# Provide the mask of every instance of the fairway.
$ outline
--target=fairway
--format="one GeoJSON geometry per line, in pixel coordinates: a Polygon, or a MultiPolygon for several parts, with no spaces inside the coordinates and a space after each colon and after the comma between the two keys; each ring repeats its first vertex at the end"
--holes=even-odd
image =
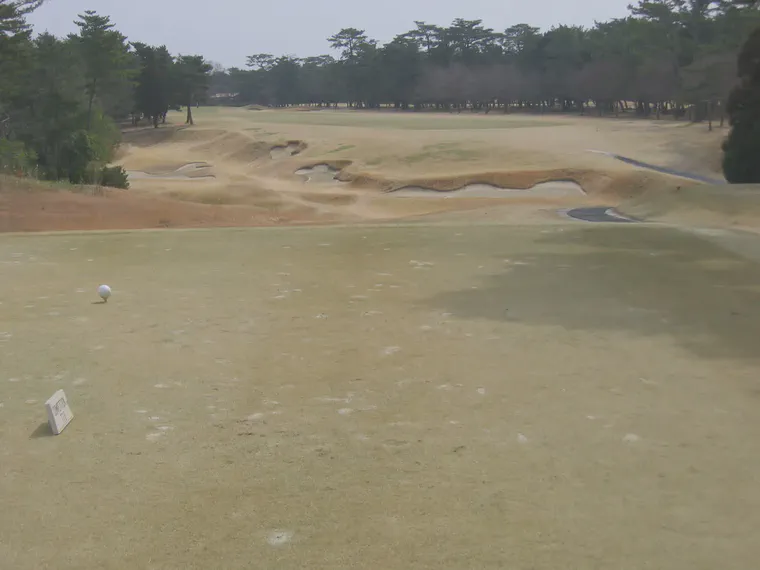
{"type": "Polygon", "coordinates": [[[532,127],[542,127],[562,125],[565,121],[519,115],[515,117],[496,112],[486,115],[469,113],[415,113],[407,111],[358,112],[353,110],[332,111],[328,109],[322,110],[316,108],[306,111],[283,111],[273,112],[249,111],[257,115],[250,120],[262,123],[336,126],[347,127],[420,130],[505,129],[532,127]]]}
{"type": "Polygon", "coordinates": [[[751,568],[760,553],[753,531],[759,524],[760,419],[756,404],[760,267],[703,237],[671,229],[632,224],[593,225],[567,221],[555,224],[466,226],[461,224],[31,235],[0,237],[0,359],[0,455],[4,473],[0,481],[0,557],[13,569],[150,568],[160,569],[327,568],[409,568],[562,568],[671,569],[751,568]],[[61,437],[48,435],[42,402],[60,387],[67,392],[75,418],[61,437]],[[94,288],[104,281],[115,293],[108,304],[100,304],[94,288]]]}

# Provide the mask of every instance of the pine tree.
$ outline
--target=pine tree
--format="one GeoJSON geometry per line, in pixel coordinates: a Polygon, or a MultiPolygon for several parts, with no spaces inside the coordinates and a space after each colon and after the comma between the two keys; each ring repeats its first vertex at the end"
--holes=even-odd
{"type": "Polygon", "coordinates": [[[80,20],[74,23],[81,29],[79,35],[74,35],[70,38],[78,43],[85,66],[86,88],[88,97],[87,128],[91,129],[94,102],[113,86],[129,77],[133,72],[131,65],[132,60],[129,53],[129,46],[125,36],[113,29],[114,25],[107,16],[101,16],[93,11],[87,11],[79,16],[80,20]]]}
{"type": "Polygon", "coordinates": [[[173,59],[165,46],[155,47],[140,43],[134,43],[133,46],[140,61],[140,68],[136,81],[134,97],[136,110],[150,119],[154,127],[158,127],[159,121],[165,117],[171,103],[171,78],[173,59]]]}
{"type": "Polygon", "coordinates": [[[206,94],[209,88],[213,66],[200,55],[184,56],[180,55],[177,59],[174,67],[175,73],[175,84],[179,103],[187,106],[187,115],[186,124],[194,124],[192,113],[192,106],[200,101],[206,94]]]}
{"type": "Polygon", "coordinates": [[[740,82],[730,95],[727,108],[731,127],[731,131],[723,146],[724,153],[723,168],[726,179],[732,183],[760,183],[760,110],[760,28],[752,34],[743,47],[738,59],[738,71],[740,82]]]}

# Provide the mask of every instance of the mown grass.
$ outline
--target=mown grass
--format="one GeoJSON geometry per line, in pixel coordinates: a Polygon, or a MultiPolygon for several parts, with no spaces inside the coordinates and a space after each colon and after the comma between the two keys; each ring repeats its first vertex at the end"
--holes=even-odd
{"type": "Polygon", "coordinates": [[[425,130],[503,129],[556,126],[563,123],[521,117],[498,115],[457,115],[440,113],[430,114],[417,114],[406,112],[339,111],[324,110],[312,113],[280,111],[261,111],[251,114],[251,120],[256,123],[317,125],[390,129],[425,130]]]}
{"type": "Polygon", "coordinates": [[[348,150],[355,148],[356,145],[350,144],[342,144],[336,148],[329,151],[325,154],[330,154],[342,152],[348,150]]]}
{"type": "Polygon", "coordinates": [[[402,161],[408,164],[413,164],[429,160],[463,161],[472,160],[478,157],[481,153],[475,150],[462,148],[460,144],[456,143],[447,142],[437,144],[424,146],[420,152],[408,155],[402,158],[402,161]]]}

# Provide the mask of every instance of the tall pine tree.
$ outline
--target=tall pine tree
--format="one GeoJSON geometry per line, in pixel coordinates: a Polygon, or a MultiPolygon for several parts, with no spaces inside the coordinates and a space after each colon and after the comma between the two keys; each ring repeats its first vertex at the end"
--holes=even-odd
{"type": "Polygon", "coordinates": [[[760,29],[757,29],[751,36],[742,49],[738,59],[738,71],[741,83],[731,92],[728,103],[728,112],[731,131],[723,146],[724,153],[723,168],[726,179],[733,183],[760,183],[760,29]]]}

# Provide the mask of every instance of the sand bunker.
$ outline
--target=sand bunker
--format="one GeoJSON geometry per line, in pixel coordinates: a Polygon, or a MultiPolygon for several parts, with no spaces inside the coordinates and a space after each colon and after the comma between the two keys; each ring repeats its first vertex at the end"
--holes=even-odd
{"type": "Polygon", "coordinates": [[[407,186],[391,192],[392,195],[402,197],[442,197],[471,198],[475,197],[494,198],[529,195],[533,196],[552,197],[574,195],[584,195],[585,193],[582,187],[575,182],[565,181],[552,181],[538,184],[528,189],[504,188],[489,184],[468,184],[458,189],[447,191],[435,190],[418,186],[407,186]]]}
{"type": "Polygon", "coordinates": [[[271,148],[270,153],[271,159],[276,160],[286,158],[299,154],[302,150],[302,143],[298,142],[288,142],[288,144],[284,146],[276,146],[271,148]]]}
{"type": "Polygon", "coordinates": [[[341,181],[336,178],[340,170],[326,164],[320,164],[313,166],[299,169],[295,171],[295,174],[306,177],[306,182],[327,183],[341,183],[341,181]]]}
{"type": "Polygon", "coordinates": [[[208,173],[211,165],[205,162],[188,163],[169,173],[151,173],[143,171],[129,170],[126,172],[131,180],[146,179],[175,180],[206,180],[206,181],[215,179],[214,175],[208,173]]]}

